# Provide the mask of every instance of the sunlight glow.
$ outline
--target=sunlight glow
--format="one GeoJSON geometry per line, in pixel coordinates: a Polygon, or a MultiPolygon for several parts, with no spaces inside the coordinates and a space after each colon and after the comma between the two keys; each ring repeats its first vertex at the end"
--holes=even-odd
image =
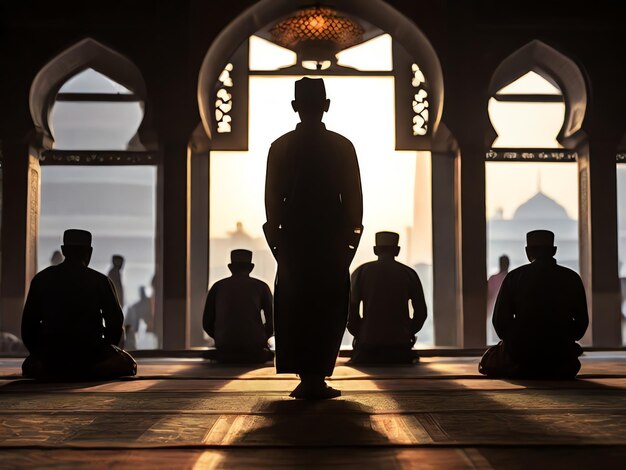
{"type": "MultiPolygon", "coordinates": [[[[565,118],[565,102],[521,102],[499,101],[492,97],[489,101],[488,110],[492,126],[498,135],[491,147],[498,148],[563,148],[557,139],[565,118]]],[[[533,72],[529,72],[499,91],[498,94],[531,94],[560,95],[561,93],[555,86],[539,75],[533,72]]]]}
{"type": "Polygon", "coordinates": [[[349,67],[362,71],[391,71],[393,67],[391,49],[392,51],[392,37],[388,34],[383,34],[365,42],[339,52],[336,56],[338,65],[349,67]]]}
{"type": "MultiPolygon", "coordinates": [[[[414,186],[417,152],[397,151],[393,150],[394,136],[394,86],[392,77],[325,77],[327,94],[331,101],[330,112],[323,117],[328,129],[339,132],[354,142],[359,160],[364,196],[364,234],[354,265],[371,258],[375,232],[381,230],[399,231],[405,247],[407,230],[414,222],[414,186]]],[[[299,77],[250,77],[250,131],[249,152],[211,152],[211,238],[225,236],[234,229],[238,221],[243,221],[249,236],[262,237],[261,225],[265,222],[264,189],[267,154],[271,141],[294,128],[299,119],[290,106],[293,95],[293,83],[299,77]]],[[[429,174],[419,175],[423,185],[424,202],[420,204],[420,234],[430,234],[430,210],[422,206],[430,201],[429,174]]],[[[430,235],[414,251],[415,260],[430,263],[432,255],[430,235]]],[[[429,172],[429,153],[420,155],[420,170],[429,172]]],[[[408,249],[399,255],[404,260],[408,249]]]]}
{"type": "Polygon", "coordinates": [[[276,70],[294,65],[297,63],[297,56],[295,52],[277,45],[258,36],[251,36],[249,39],[249,68],[253,71],[265,71],[276,70]]]}
{"type": "Polygon", "coordinates": [[[535,72],[530,71],[516,80],[499,90],[498,94],[539,94],[560,95],[562,94],[560,90],[546,79],[535,72]]]}

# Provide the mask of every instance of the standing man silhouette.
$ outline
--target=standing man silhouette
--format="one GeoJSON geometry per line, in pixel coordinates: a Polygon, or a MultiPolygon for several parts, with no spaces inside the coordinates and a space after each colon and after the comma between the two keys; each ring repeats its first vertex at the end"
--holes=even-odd
{"type": "Polygon", "coordinates": [[[121,272],[124,264],[124,257],[120,255],[113,255],[111,260],[112,266],[108,273],[108,278],[112,281],[119,304],[122,308],[125,306],[124,295],[124,291],[121,272]]]}
{"type": "Polygon", "coordinates": [[[349,306],[349,267],[358,245],[362,229],[362,197],[359,168],[355,150],[351,142],[343,136],[327,130],[321,121],[331,102],[327,99],[323,80],[304,78],[295,82],[295,98],[291,106],[299,114],[301,121],[294,130],[277,139],[270,148],[268,160],[265,199],[267,222],[264,226],[267,241],[278,263],[274,309],[277,373],[297,373],[302,381],[290,395],[295,398],[313,399],[332,398],[340,395],[339,391],[327,386],[324,379],[332,374],[347,321],[349,306]]]}

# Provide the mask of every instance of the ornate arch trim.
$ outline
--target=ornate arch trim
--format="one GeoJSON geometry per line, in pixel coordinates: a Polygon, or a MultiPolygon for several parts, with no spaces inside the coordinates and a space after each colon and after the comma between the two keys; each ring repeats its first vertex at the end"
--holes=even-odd
{"type": "Polygon", "coordinates": [[[561,143],[575,134],[581,129],[585,115],[587,103],[587,93],[586,82],[582,72],[575,62],[555,49],[538,40],[534,40],[516,51],[504,60],[495,71],[489,85],[489,95],[494,96],[499,90],[508,85],[529,71],[533,71],[549,81],[556,84],[562,92],[566,105],[565,117],[563,126],[559,133],[558,139],[561,143]]]}
{"type": "MultiPolygon", "coordinates": [[[[326,0],[324,4],[346,13],[362,18],[391,35],[419,65],[427,78],[430,104],[430,122],[431,130],[429,140],[435,135],[440,121],[443,107],[443,76],[439,60],[430,42],[417,26],[408,18],[382,0],[326,0]]],[[[198,90],[199,109],[203,125],[207,135],[211,137],[216,127],[214,111],[213,89],[219,75],[239,46],[252,35],[270,23],[302,7],[310,6],[310,0],[295,0],[287,2],[283,0],[262,0],[246,10],[228,25],[216,38],[206,54],[199,73],[198,90]]]]}

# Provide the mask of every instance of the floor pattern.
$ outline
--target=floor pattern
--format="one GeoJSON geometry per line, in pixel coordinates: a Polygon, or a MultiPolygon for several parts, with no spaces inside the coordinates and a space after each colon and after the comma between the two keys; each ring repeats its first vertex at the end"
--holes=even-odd
{"type": "Polygon", "coordinates": [[[216,365],[190,359],[142,359],[137,378],[110,382],[66,383],[38,383],[20,378],[18,359],[0,359],[0,468],[294,468],[359,467],[392,468],[623,468],[626,464],[626,353],[587,353],[578,381],[507,381],[487,379],[476,373],[477,358],[428,358],[413,366],[354,368],[341,359],[331,384],[342,391],[342,397],[332,401],[304,402],[288,398],[287,393],[298,383],[295,376],[277,376],[271,366],[252,368],[216,365]]]}

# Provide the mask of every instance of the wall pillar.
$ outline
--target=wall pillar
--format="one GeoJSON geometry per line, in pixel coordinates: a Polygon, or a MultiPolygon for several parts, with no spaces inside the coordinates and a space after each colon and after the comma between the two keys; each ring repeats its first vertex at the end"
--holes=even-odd
{"type": "Polygon", "coordinates": [[[457,290],[457,260],[458,256],[456,235],[455,200],[455,164],[456,150],[452,150],[456,145],[448,130],[441,124],[434,143],[434,148],[431,154],[432,170],[432,188],[433,292],[433,312],[428,312],[433,315],[435,346],[458,346],[461,342],[461,312],[457,290]]]}
{"type": "Polygon", "coordinates": [[[163,350],[180,350],[189,348],[189,314],[187,298],[189,244],[189,155],[186,141],[167,141],[162,144],[163,158],[161,164],[162,178],[160,178],[161,188],[162,221],[160,225],[162,240],[162,262],[159,270],[161,287],[160,294],[162,309],[163,341],[163,350]]]}
{"type": "Polygon", "coordinates": [[[583,339],[583,344],[598,347],[618,347],[622,346],[621,323],[621,298],[618,269],[618,228],[617,221],[616,142],[605,143],[600,139],[580,146],[578,150],[579,178],[579,214],[580,260],[581,274],[585,285],[590,315],[590,329],[583,339]]]}
{"type": "Polygon", "coordinates": [[[190,232],[189,236],[190,242],[189,272],[188,287],[189,291],[188,300],[188,307],[190,314],[190,342],[192,347],[205,345],[204,333],[202,327],[202,316],[209,283],[209,189],[210,168],[209,143],[203,129],[200,125],[194,133],[190,146],[190,232]]]}
{"type": "MultiPolygon", "coordinates": [[[[457,248],[459,255],[457,257],[458,289],[462,311],[461,348],[481,348],[486,346],[487,275],[486,270],[486,220],[485,197],[485,148],[474,142],[465,143],[460,141],[460,150],[456,158],[456,178],[457,248]]],[[[477,134],[482,137],[483,133],[477,134]]]]}
{"type": "Polygon", "coordinates": [[[3,143],[3,196],[1,244],[2,248],[0,296],[0,329],[20,336],[22,309],[31,279],[37,273],[37,246],[40,199],[40,171],[38,159],[30,155],[28,144],[6,140],[3,143]]]}

